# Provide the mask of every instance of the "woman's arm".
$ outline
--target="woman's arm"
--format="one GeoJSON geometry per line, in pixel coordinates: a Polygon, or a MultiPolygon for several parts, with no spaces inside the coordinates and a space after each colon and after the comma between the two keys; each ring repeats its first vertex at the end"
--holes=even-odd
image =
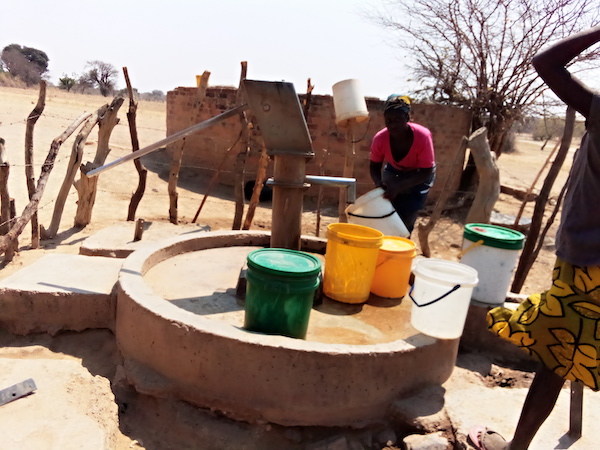
{"type": "Polygon", "coordinates": [[[534,67],[540,76],[552,91],[563,101],[587,118],[589,117],[593,92],[584,84],[570,73],[566,68],[569,61],[594,44],[600,41],[600,25],[564,39],[535,55],[532,61],[534,67]]]}
{"type": "Polygon", "coordinates": [[[380,162],[370,161],[370,166],[369,166],[371,178],[375,185],[375,187],[381,187],[383,186],[382,179],[382,170],[383,162],[380,162]]]}

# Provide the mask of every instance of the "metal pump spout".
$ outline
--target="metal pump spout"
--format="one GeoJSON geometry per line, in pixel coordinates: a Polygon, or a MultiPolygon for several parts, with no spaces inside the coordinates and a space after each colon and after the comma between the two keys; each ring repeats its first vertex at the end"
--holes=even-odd
{"type": "Polygon", "coordinates": [[[354,203],[356,200],[356,178],[341,177],[321,176],[310,175],[306,175],[305,182],[313,184],[330,186],[343,188],[343,187],[347,188],[347,203],[354,203]]]}

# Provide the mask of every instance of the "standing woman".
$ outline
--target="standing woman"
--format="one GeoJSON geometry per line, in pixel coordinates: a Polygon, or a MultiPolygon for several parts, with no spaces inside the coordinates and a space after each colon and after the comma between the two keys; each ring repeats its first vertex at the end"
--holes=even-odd
{"type": "Polygon", "coordinates": [[[419,212],[424,206],[427,196],[435,178],[435,162],[434,151],[431,133],[426,127],[410,122],[410,99],[406,96],[390,95],[384,106],[384,118],[386,128],[382,129],[373,137],[370,153],[370,175],[376,187],[384,188],[384,197],[390,200],[410,233],[413,229],[419,212]]]}

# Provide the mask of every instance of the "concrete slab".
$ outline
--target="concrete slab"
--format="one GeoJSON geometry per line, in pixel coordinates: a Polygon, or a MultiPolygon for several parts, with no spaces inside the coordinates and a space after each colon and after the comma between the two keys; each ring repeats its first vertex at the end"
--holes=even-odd
{"type": "MultiPolygon", "coordinates": [[[[243,259],[250,247],[268,246],[270,239],[269,233],[253,232],[213,232],[195,236],[179,237],[141,248],[125,260],[119,279],[116,336],[129,381],[139,392],[159,397],[174,396],[194,404],[220,411],[230,417],[251,422],[270,422],[283,425],[362,426],[386,420],[388,406],[394,399],[430,385],[439,385],[448,379],[454,366],[458,349],[458,340],[437,340],[419,333],[410,326],[407,313],[408,303],[397,301],[392,304],[350,305],[323,303],[314,314],[314,321],[307,340],[249,332],[240,325],[241,310],[230,297],[223,309],[214,311],[223,296],[232,295],[243,259]],[[166,300],[160,293],[172,294],[171,301],[166,300]]],[[[303,237],[302,250],[310,252],[324,252],[325,240],[303,237]]]]}
{"type": "Polygon", "coordinates": [[[118,431],[118,410],[107,379],[99,376],[93,376],[78,361],[59,359],[12,359],[0,354],[0,390],[32,377],[37,385],[37,390],[28,396],[16,400],[0,407],[0,447],[4,450],[77,450],[81,449],[100,450],[111,450],[115,448],[115,442],[118,431]]]}
{"type": "Polygon", "coordinates": [[[167,222],[145,222],[143,235],[141,241],[133,241],[136,223],[132,221],[129,221],[111,226],[103,229],[88,238],[82,243],[79,251],[81,255],[96,256],[101,256],[117,258],[125,258],[135,250],[149,243],[153,243],[168,238],[175,236],[210,231],[210,227],[206,225],[194,224],[181,224],[177,225],[167,222]]]}
{"type": "Polygon", "coordinates": [[[114,258],[94,257],[66,254],[48,254],[0,282],[0,326],[15,334],[23,335],[35,332],[47,332],[53,335],[62,330],[79,331],[90,328],[114,328],[116,301],[115,285],[123,261],[114,258]]]}

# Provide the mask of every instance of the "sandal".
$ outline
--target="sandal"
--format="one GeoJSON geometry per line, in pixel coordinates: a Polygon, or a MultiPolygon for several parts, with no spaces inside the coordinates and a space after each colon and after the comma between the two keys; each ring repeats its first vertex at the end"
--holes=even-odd
{"type": "Polygon", "coordinates": [[[475,426],[469,432],[469,439],[476,449],[481,450],[506,450],[508,447],[508,443],[499,433],[482,426],[475,426]]]}

